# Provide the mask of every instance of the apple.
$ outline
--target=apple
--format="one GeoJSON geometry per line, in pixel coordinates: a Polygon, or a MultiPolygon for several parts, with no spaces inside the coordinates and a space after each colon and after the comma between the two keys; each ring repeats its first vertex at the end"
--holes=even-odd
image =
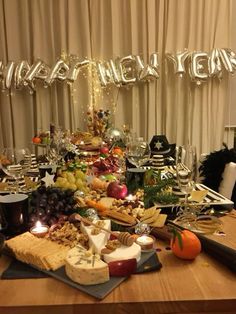
{"type": "Polygon", "coordinates": [[[136,271],[137,267],[137,262],[135,258],[133,258],[131,259],[123,260],[110,262],[108,263],[109,271],[110,276],[122,277],[126,277],[130,275],[136,271]]]}
{"type": "Polygon", "coordinates": [[[108,154],[109,152],[109,148],[106,146],[104,146],[100,148],[100,153],[103,154],[108,154]]]}
{"type": "Polygon", "coordinates": [[[128,192],[127,186],[125,184],[121,184],[117,181],[113,181],[112,183],[111,181],[107,187],[107,196],[116,198],[117,199],[123,199],[127,196],[128,192]]]}

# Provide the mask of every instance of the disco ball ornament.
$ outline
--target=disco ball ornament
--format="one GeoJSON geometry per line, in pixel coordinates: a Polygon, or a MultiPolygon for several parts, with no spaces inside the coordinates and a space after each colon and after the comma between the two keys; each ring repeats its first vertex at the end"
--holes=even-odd
{"type": "Polygon", "coordinates": [[[141,222],[137,224],[135,228],[135,233],[139,235],[148,234],[151,232],[151,229],[149,225],[145,223],[144,223],[141,222]]]}
{"type": "Polygon", "coordinates": [[[88,208],[86,212],[86,215],[88,219],[92,221],[97,220],[99,220],[99,218],[96,210],[92,208],[88,208]]]}
{"type": "Polygon", "coordinates": [[[105,136],[105,141],[110,144],[114,144],[116,142],[123,142],[125,138],[125,135],[123,131],[117,128],[109,128],[106,133],[105,136]]]}

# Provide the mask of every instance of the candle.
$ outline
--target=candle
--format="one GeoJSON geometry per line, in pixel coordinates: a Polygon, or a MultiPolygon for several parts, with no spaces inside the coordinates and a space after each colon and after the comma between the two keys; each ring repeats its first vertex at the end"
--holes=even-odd
{"type": "Polygon", "coordinates": [[[128,201],[135,201],[136,200],[136,196],[135,196],[131,194],[129,194],[125,199],[128,201]]]}
{"type": "Polygon", "coordinates": [[[38,237],[44,237],[47,233],[49,229],[50,228],[46,225],[42,225],[40,221],[37,221],[35,226],[30,229],[30,232],[34,235],[38,237]]]}
{"type": "Polygon", "coordinates": [[[142,251],[152,250],[153,248],[154,243],[154,239],[150,236],[146,235],[143,235],[141,236],[136,239],[136,243],[139,245],[140,245],[142,251]]]}

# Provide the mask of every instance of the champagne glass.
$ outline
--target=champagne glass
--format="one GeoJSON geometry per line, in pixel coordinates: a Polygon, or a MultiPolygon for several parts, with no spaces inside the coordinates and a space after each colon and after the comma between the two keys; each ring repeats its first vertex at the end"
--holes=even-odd
{"type": "Polygon", "coordinates": [[[1,167],[5,174],[9,176],[14,178],[15,184],[15,192],[18,193],[19,191],[19,179],[23,177],[29,170],[31,166],[31,153],[29,149],[27,148],[13,148],[7,147],[9,148],[4,148],[1,153],[1,167]]]}
{"type": "Polygon", "coordinates": [[[176,148],[176,172],[178,185],[181,192],[184,193],[185,198],[184,201],[184,209],[181,210],[180,215],[181,220],[189,227],[191,223],[191,221],[195,219],[196,215],[193,211],[189,203],[189,199],[188,198],[195,186],[196,173],[197,169],[196,156],[196,147],[189,145],[184,146],[180,146],[176,148]]]}
{"type": "Polygon", "coordinates": [[[149,144],[141,139],[143,138],[137,138],[139,139],[134,139],[128,143],[127,142],[126,149],[126,156],[129,162],[139,168],[147,162],[150,158],[151,152],[149,144]]]}

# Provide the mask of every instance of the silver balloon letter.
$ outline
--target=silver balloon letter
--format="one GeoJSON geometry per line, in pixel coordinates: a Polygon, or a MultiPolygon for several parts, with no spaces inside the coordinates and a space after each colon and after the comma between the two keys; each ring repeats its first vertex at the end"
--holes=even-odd
{"type": "Polygon", "coordinates": [[[226,48],[222,49],[219,50],[219,51],[221,59],[226,70],[231,73],[234,73],[236,69],[236,56],[234,52],[230,49],[226,48]]]}
{"type": "Polygon", "coordinates": [[[222,75],[222,68],[220,58],[220,54],[218,49],[213,49],[209,55],[208,61],[208,65],[209,75],[212,76],[218,76],[220,79],[222,75]]]}
{"type": "Polygon", "coordinates": [[[143,60],[139,55],[135,56],[137,64],[138,75],[138,79],[141,81],[150,80],[152,79],[159,78],[158,67],[159,69],[158,56],[156,53],[153,53],[150,57],[150,64],[144,65],[144,61],[143,60]]]}
{"type": "Polygon", "coordinates": [[[80,68],[89,64],[89,60],[86,59],[82,61],[79,61],[79,60],[75,58],[76,59],[72,59],[72,62],[71,60],[70,65],[67,77],[68,81],[73,82],[77,79],[80,69],[80,68]]]}
{"type": "Polygon", "coordinates": [[[193,52],[191,56],[190,71],[190,75],[193,81],[196,81],[197,85],[200,85],[202,81],[204,81],[208,78],[208,74],[204,72],[204,66],[203,62],[208,60],[208,54],[204,52],[193,52]]]}
{"type": "Polygon", "coordinates": [[[186,59],[189,55],[190,54],[186,48],[183,52],[179,52],[175,54],[167,53],[166,54],[167,59],[168,59],[173,63],[174,67],[174,72],[175,74],[179,74],[181,77],[185,72],[186,74],[185,68],[185,64],[184,64],[186,59]]]}
{"type": "Polygon", "coordinates": [[[118,65],[119,63],[119,69],[120,69],[122,85],[124,85],[131,84],[136,82],[136,77],[133,76],[136,75],[135,70],[136,69],[132,66],[136,63],[135,57],[130,55],[120,59],[118,65]]]}

